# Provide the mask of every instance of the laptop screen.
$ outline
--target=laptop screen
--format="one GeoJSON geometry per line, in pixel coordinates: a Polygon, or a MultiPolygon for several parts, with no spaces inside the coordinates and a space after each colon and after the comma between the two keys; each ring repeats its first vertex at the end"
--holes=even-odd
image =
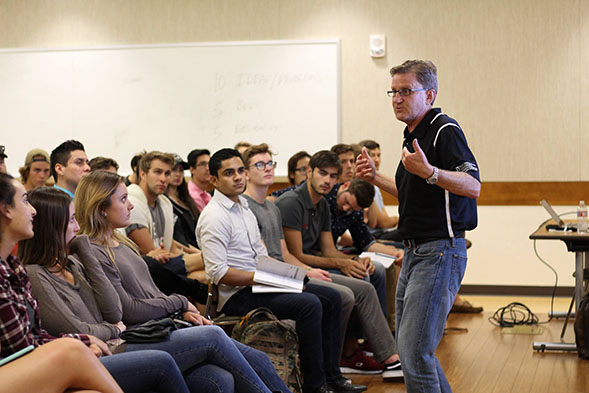
{"type": "Polygon", "coordinates": [[[560,216],[556,213],[552,207],[546,200],[543,200],[539,203],[543,206],[553,219],[559,226],[564,227],[565,225],[564,221],[560,218],[560,216]]]}

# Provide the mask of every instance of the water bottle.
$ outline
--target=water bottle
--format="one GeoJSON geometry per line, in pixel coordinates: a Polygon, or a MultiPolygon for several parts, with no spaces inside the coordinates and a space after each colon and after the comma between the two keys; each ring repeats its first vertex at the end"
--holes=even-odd
{"type": "Polygon", "coordinates": [[[587,205],[586,207],[584,200],[580,201],[579,205],[577,209],[577,229],[579,233],[586,233],[588,228],[587,213],[587,205]]]}

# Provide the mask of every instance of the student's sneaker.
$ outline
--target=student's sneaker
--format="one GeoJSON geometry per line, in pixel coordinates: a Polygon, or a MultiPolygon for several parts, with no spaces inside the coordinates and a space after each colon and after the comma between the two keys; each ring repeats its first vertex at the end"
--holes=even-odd
{"type": "Polygon", "coordinates": [[[369,374],[380,374],[383,370],[383,365],[378,363],[373,357],[367,356],[364,352],[360,350],[356,350],[352,356],[348,357],[342,356],[340,363],[340,369],[341,373],[369,374]]]}
{"type": "Polygon", "coordinates": [[[400,361],[398,360],[393,363],[385,364],[382,371],[382,376],[384,381],[389,382],[397,380],[403,380],[403,374],[400,361]]]}

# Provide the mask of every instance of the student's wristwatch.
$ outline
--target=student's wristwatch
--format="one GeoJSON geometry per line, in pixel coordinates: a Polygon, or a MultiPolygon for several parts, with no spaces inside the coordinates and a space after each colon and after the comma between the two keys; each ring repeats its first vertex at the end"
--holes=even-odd
{"type": "Polygon", "coordinates": [[[438,180],[439,170],[438,168],[434,166],[432,175],[426,179],[427,184],[431,185],[435,185],[436,184],[438,180]]]}

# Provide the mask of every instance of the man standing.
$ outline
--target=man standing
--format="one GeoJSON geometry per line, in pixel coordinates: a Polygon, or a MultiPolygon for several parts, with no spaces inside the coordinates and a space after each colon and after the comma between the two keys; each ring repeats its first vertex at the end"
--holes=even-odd
{"type": "Polygon", "coordinates": [[[406,124],[401,161],[394,180],[376,171],[375,165],[365,148],[357,163],[357,175],[399,198],[399,232],[404,240],[405,254],[397,289],[397,328],[400,354],[408,392],[452,392],[435,352],[442,337],[446,319],[462,280],[467,260],[464,232],[475,228],[477,224],[476,200],[480,193],[480,181],[477,163],[457,122],[433,107],[437,92],[437,69],[431,61],[411,60],[391,69],[392,83],[389,93],[396,118],[406,124]]]}
{"type": "Polygon", "coordinates": [[[211,195],[206,190],[211,180],[209,169],[210,152],[206,149],[195,149],[190,152],[187,159],[192,178],[188,185],[188,190],[190,195],[193,199],[200,213],[211,199],[211,195]]]}
{"type": "Polygon", "coordinates": [[[67,140],[54,149],[51,153],[50,157],[51,173],[55,181],[54,187],[60,189],[68,194],[73,199],[77,186],[83,177],[90,173],[90,168],[83,144],[75,140],[67,140]]]}
{"type": "MultiPolygon", "coordinates": [[[[341,341],[339,329],[341,321],[341,299],[336,290],[317,286],[312,293],[305,290],[301,293],[253,293],[254,276],[259,256],[268,256],[267,250],[262,243],[255,216],[249,208],[248,202],[241,196],[245,188],[245,167],[240,153],[233,149],[221,149],[210,158],[210,170],[216,191],[211,201],[201,213],[196,230],[198,242],[202,247],[208,279],[219,286],[219,310],[229,315],[244,315],[251,310],[263,306],[269,308],[279,319],[294,319],[299,340],[299,352],[304,379],[304,392],[321,393],[343,392],[351,393],[365,391],[366,386],[350,384],[341,374],[338,367],[338,357],[341,341]],[[326,307],[325,299],[329,299],[330,307],[326,307]],[[323,295],[316,295],[319,290],[323,295]]],[[[273,161],[262,162],[262,167],[274,167],[273,161]]]]}

